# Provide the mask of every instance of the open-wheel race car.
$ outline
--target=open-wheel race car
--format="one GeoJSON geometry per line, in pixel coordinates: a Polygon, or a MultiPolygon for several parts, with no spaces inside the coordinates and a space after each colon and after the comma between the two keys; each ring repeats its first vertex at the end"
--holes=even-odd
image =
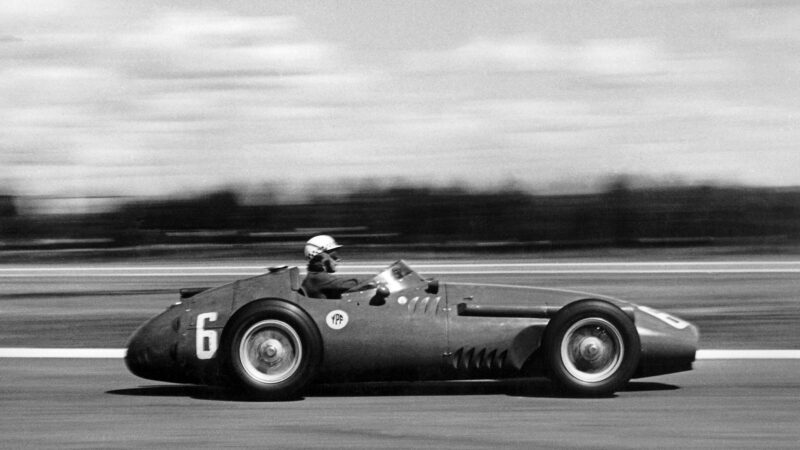
{"type": "Polygon", "coordinates": [[[696,326],[664,312],[609,297],[571,291],[542,288],[442,282],[422,277],[401,260],[338,299],[317,299],[305,297],[298,268],[272,268],[268,273],[212,288],[182,289],[181,300],[141,326],[130,338],[125,361],[130,371],[141,377],[159,381],[233,386],[255,397],[272,400],[298,397],[313,382],[493,379],[547,376],[561,393],[579,396],[609,396],[634,378],[691,370],[699,338],[696,326]]]}

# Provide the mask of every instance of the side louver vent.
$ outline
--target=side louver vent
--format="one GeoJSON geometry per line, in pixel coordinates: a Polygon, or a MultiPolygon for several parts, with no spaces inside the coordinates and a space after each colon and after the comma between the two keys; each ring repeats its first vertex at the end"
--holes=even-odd
{"type": "Polygon", "coordinates": [[[422,314],[437,315],[442,309],[442,300],[440,296],[423,296],[425,297],[415,296],[407,301],[409,313],[414,314],[422,314]]]}
{"type": "Polygon", "coordinates": [[[451,355],[451,366],[458,372],[466,374],[481,374],[502,371],[505,367],[505,363],[507,355],[507,350],[490,349],[482,348],[465,348],[461,347],[451,355]]]}

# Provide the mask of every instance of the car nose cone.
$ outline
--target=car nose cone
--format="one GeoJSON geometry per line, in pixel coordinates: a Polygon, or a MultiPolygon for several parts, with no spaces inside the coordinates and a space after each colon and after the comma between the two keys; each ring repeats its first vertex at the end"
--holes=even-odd
{"type": "Polygon", "coordinates": [[[124,360],[127,367],[133,374],[143,378],[162,381],[181,382],[188,381],[178,362],[177,345],[177,331],[171,326],[176,314],[168,310],[150,320],[137,329],[130,338],[127,347],[127,351],[124,360]]]}

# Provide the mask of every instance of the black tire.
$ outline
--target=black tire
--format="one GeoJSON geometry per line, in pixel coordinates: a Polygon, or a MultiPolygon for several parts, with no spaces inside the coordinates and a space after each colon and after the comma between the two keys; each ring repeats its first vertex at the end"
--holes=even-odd
{"type": "Polygon", "coordinates": [[[543,344],[547,374],[559,390],[568,395],[594,397],[609,396],[623,388],[630,379],[638,365],[641,349],[638,333],[632,320],[619,308],[607,302],[596,300],[583,300],[564,306],[551,320],[546,329],[543,344]]]}
{"type": "Polygon", "coordinates": [[[283,400],[295,398],[300,395],[316,375],[322,356],[322,341],[319,331],[313,321],[297,306],[281,301],[265,300],[248,305],[240,311],[226,328],[224,348],[227,353],[226,361],[227,371],[234,386],[259,399],[268,400],[283,400]]]}

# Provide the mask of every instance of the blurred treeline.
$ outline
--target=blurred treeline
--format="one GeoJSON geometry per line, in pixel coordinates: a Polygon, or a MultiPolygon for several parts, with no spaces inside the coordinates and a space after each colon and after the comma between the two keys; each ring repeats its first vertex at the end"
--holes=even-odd
{"type": "Polygon", "coordinates": [[[321,195],[295,202],[244,203],[236,192],[227,190],[190,198],[149,201],[130,201],[110,212],[91,214],[41,215],[18,214],[13,196],[0,196],[0,249],[114,247],[196,244],[239,244],[270,243],[275,246],[301,241],[318,232],[327,232],[343,242],[364,245],[400,245],[438,248],[483,248],[498,249],[557,248],[580,246],[699,245],[732,242],[800,242],[800,189],[787,189],[692,186],[631,189],[624,181],[617,181],[601,193],[577,195],[536,195],[514,188],[478,192],[461,188],[410,187],[406,186],[358,188],[347,194],[321,195]]]}

